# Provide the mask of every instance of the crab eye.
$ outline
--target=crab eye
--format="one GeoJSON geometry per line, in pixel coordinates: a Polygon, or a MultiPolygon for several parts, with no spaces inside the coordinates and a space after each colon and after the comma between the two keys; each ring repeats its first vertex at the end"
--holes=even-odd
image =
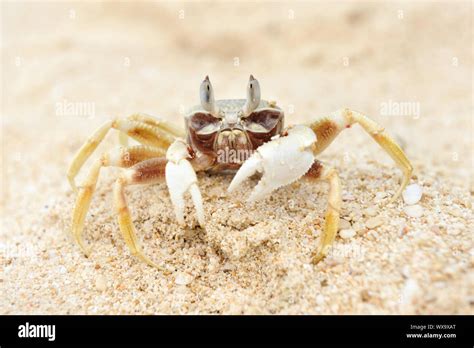
{"type": "Polygon", "coordinates": [[[196,134],[201,135],[208,135],[216,132],[219,130],[220,126],[219,124],[213,123],[214,124],[209,124],[205,126],[198,131],[196,131],[196,134]]]}
{"type": "Polygon", "coordinates": [[[277,126],[280,121],[282,116],[281,112],[274,110],[264,110],[260,111],[254,112],[247,117],[243,119],[245,127],[248,131],[258,133],[266,133],[272,130],[277,126]]]}
{"type": "Polygon", "coordinates": [[[200,134],[204,135],[213,133],[217,131],[220,127],[221,120],[212,116],[212,115],[205,113],[197,113],[193,115],[192,114],[189,125],[196,133],[196,134],[200,134]]]}
{"type": "Polygon", "coordinates": [[[218,111],[216,107],[216,103],[215,102],[213,89],[210,81],[208,76],[206,76],[205,80],[201,83],[200,90],[201,105],[203,109],[211,113],[212,114],[217,115],[218,111]]]}
{"type": "Polygon", "coordinates": [[[257,108],[260,103],[261,98],[260,95],[260,89],[259,82],[252,76],[254,75],[250,75],[249,81],[247,87],[247,99],[245,104],[243,107],[243,111],[245,116],[249,115],[257,108]]]}

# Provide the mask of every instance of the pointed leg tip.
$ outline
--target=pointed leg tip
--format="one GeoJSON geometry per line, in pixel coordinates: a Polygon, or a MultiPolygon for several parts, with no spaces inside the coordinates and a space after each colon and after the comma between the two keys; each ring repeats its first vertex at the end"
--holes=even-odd
{"type": "Polygon", "coordinates": [[[398,191],[384,204],[386,205],[394,203],[398,200],[399,200],[402,195],[403,192],[406,186],[406,185],[402,186],[398,189],[398,191]]]}
{"type": "Polygon", "coordinates": [[[327,246],[325,247],[320,246],[314,251],[313,252],[311,256],[311,262],[314,266],[315,265],[319,263],[327,257],[328,251],[327,246]]]}
{"type": "Polygon", "coordinates": [[[159,265],[146,256],[142,254],[138,257],[141,259],[150,266],[158,270],[164,274],[165,275],[170,275],[172,272],[166,268],[159,265]]]}
{"type": "Polygon", "coordinates": [[[82,252],[86,258],[89,258],[92,252],[92,249],[90,247],[86,247],[83,242],[81,242],[80,247],[82,252]]]}
{"type": "Polygon", "coordinates": [[[396,197],[395,195],[393,196],[383,204],[383,206],[391,204],[396,202],[398,198],[399,197],[396,197]]]}
{"type": "Polygon", "coordinates": [[[73,221],[72,235],[79,246],[79,249],[80,247],[82,253],[87,257],[89,257],[91,253],[92,249],[91,247],[88,247],[82,237],[82,229],[77,228],[76,224],[73,221]]]}
{"type": "Polygon", "coordinates": [[[92,252],[92,248],[90,247],[83,246],[82,249],[83,252],[86,257],[88,258],[90,257],[92,252]]]}
{"type": "Polygon", "coordinates": [[[321,253],[316,253],[316,254],[312,256],[311,262],[314,266],[315,265],[322,261],[325,257],[325,255],[321,253]]]}

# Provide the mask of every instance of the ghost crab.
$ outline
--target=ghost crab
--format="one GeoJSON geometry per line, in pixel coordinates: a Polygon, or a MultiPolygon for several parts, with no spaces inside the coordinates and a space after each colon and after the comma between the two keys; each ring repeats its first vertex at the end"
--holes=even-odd
{"type": "Polygon", "coordinates": [[[313,263],[320,261],[327,253],[335,238],[338,228],[341,199],[340,182],[336,170],[315,159],[336,137],[341,131],[357,123],[389,154],[403,172],[403,179],[391,202],[397,199],[411,178],[412,166],[402,150],[382,128],[366,116],[358,112],[344,109],[327,116],[317,118],[312,123],[284,128],[284,113],[275,103],[261,100],[259,82],[250,75],[246,99],[215,100],[214,91],[207,76],[201,84],[200,91],[201,103],[190,110],[185,117],[186,132],[184,140],[182,132],[169,124],[144,114],[135,114],[125,118],[111,120],[102,125],[77,152],[68,170],[68,178],[72,187],[78,192],[72,222],[73,235],[83,251],[90,254],[81,237],[85,219],[101,168],[108,166],[127,168],[115,182],[114,197],[120,229],[131,253],[149,264],[162,270],[167,270],[146,257],[140,247],[126,201],[124,190],[128,185],[157,183],[165,179],[178,223],[184,224],[184,194],[189,191],[195,208],[198,222],[201,227],[205,227],[205,218],[200,191],[198,187],[196,172],[203,171],[221,172],[237,170],[228,190],[233,191],[245,180],[257,172],[263,175],[249,197],[250,201],[259,200],[278,188],[291,183],[304,176],[311,179],[329,182],[329,199],[320,244],[312,256],[313,263]],[[104,138],[111,128],[141,143],[134,146],[126,146],[125,136],[121,138],[124,146],[102,155],[93,165],[83,184],[76,189],[75,177],[84,163],[104,138]]]}

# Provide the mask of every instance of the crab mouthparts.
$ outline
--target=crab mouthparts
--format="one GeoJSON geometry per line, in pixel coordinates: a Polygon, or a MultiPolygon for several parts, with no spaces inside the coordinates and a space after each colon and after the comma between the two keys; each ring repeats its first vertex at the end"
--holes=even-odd
{"type": "Polygon", "coordinates": [[[218,136],[216,141],[215,148],[217,156],[217,161],[222,164],[240,164],[244,162],[252,155],[253,151],[252,147],[248,139],[246,134],[242,130],[236,129],[231,130],[227,129],[220,132],[218,136]]]}

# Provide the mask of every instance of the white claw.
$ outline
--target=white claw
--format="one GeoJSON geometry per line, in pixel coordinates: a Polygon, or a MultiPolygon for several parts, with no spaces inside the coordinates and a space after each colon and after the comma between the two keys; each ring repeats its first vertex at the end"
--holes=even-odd
{"type": "Polygon", "coordinates": [[[174,207],[176,217],[179,223],[183,225],[184,223],[184,209],[185,205],[184,198],[184,194],[188,191],[190,192],[200,226],[204,226],[204,213],[201,194],[197,185],[197,176],[190,162],[182,157],[187,157],[188,155],[186,144],[179,141],[177,141],[168,148],[167,157],[168,160],[165,171],[166,181],[170,195],[171,200],[174,207]]]}
{"type": "Polygon", "coordinates": [[[205,224],[204,213],[202,202],[202,197],[199,189],[197,185],[198,184],[192,184],[190,187],[190,192],[194,206],[195,206],[197,216],[199,224],[202,228],[205,224]]]}
{"type": "Polygon", "coordinates": [[[305,174],[311,167],[314,161],[314,156],[310,147],[316,140],[316,135],[309,127],[303,126],[295,126],[288,130],[288,135],[277,138],[260,146],[257,150],[241,167],[234,177],[228,189],[232,191],[245,180],[257,172],[263,172],[263,176],[249,197],[249,201],[253,201],[261,199],[271,192],[282,186],[287,185],[295,181],[305,174]]]}
{"type": "Polygon", "coordinates": [[[231,192],[236,188],[244,181],[251,176],[257,172],[257,171],[262,173],[263,169],[261,161],[261,156],[256,152],[245,161],[235,175],[229,187],[228,186],[228,191],[231,192]]]}

